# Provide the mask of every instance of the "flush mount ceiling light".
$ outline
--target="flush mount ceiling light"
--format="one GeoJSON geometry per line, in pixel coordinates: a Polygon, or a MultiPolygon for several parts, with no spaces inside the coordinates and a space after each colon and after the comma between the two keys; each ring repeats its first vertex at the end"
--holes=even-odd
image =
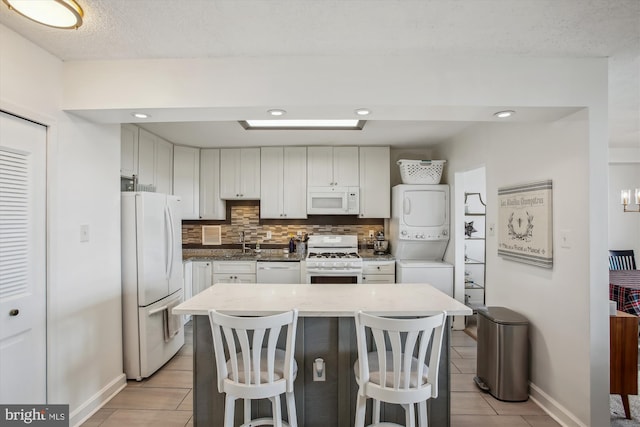
{"type": "Polygon", "coordinates": [[[271,116],[282,116],[287,113],[286,112],[286,111],[282,109],[271,109],[267,111],[271,116]]]}
{"type": "Polygon", "coordinates": [[[353,111],[358,115],[363,116],[369,115],[371,112],[369,109],[365,108],[359,108],[353,111]]]}
{"type": "Polygon", "coordinates": [[[239,121],[240,125],[246,130],[362,130],[366,121],[361,120],[350,119],[348,120],[253,120],[239,121]]]}
{"type": "Polygon", "coordinates": [[[73,0],[2,0],[10,9],[31,20],[50,27],[64,29],[76,29],[82,25],[83,11],[81,7],[73,0]]]}
{"type": "Polygon", "coordinates": [[[494,113],[494,116],[500,118],[507,118],[513,116],[515,113],[515,111],[511,110],[503,110],[505,111],[501,111],[494,113]]]}
{"type": "Polygon", "coordinates": [[[134,117],[140,119],[146,119],[150,117],[150,115],[143,113],[134,112],[134,113],[130,114],[134,117]]]}

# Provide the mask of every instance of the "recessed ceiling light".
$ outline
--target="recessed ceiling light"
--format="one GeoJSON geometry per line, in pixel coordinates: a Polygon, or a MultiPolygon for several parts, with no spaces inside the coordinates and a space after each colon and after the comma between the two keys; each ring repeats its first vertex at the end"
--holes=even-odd
{"type": "Polygon", "coordinates": [[[63,29],[76,29],[82,25],[83,11],[81,7],[73,0],[56,0],[40,1],[18,0],[2,0],[10,9],[27,18],[35,22],[51,27],[63,29]]]}
{"type": "Polygon", "coordinates": [[[350,119],[348,120],[248,120],[238,122],[247,130],[308,130],[362,130],[365,120],[350,119]]]}
{"type": "Polygon", "coordinates": [[[505,111],[501,111],[494,113],[494,117],[495,116],[499,118],[506,118],[510,117],[515,114],[515,111],[511,110],[503,110],[505,111]]]}
{"type": "Polygon", "coordinates": [[[286,112],[286,111],[282,109],[271,109],[267,111],[271,116],[281,116],[287,113],[286,112]]]}
{"type": "Polygon", "coordinates": [[[130,114],[134,117],[140,119],[145,119],[150,117],[150,115],[143,113],[138,113],[137,112],[130,114]]]}
{"type": "Polygon", "coordinates": [[[360,108],[353,111],[358,115],[363,116],[369,115],[372,112],[368,109],[364,108],[360,108]]]}

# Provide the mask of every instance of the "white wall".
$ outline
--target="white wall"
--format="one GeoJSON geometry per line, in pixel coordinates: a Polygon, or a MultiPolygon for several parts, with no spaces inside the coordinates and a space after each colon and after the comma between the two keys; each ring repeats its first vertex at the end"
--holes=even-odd
{"type": "MultiPolygon", "coordinates": [[[[554,268],[549,270],[502,259],[497,256],[497,235],[487,236],[486,245],[487,274],[486,305],[511,308],[527,317],[530,323],[529,333],[531,350],[531,395],[562,421],[570,425],[608,425],[608,405],[603,407],[601,417],[597,419],[591,413],[591,408],[599,404],[608,387],[598,390],[591,389],[590,378],[583,373],[590,371],[592,332],[589,327],[591,317],[589,283],[589,214],[585,209],[589,200],[589,190],[585,184],[589,179],[589,168],[585,160],[589,152],[589,128],[587,111],[582,111],[557,122],[546,124],[501,124],[479,125],[467,129],[464,134],[436,147],[438,156],[448,160],[448,178],[481,162],[486,165],[487,205],[487,224],[498,222],[497,193],[499,187],[549,179],[553,180],[553,198],[554,268]],[[560,248],[558,242],[559,230],[570,230],[571,249],[560,248]]],[[[604,349],[608,348],[608,335],[596,338],[604,349]]],[[[446,257],[451,259],[456,248],[450,248],[446,257]]]]}
{"type": "MultiPolygon", "coordinates": [[[[636,265],[640,260],[640,213],[625,213],[621,204],[620,191],[623,189],[631,189],[633,198],[633,192],[635,188],[640,188],[640,159],[636,162],[614,163],[610,163],[609,168],[609,198],[608,202],[609,214],[609,232],[608,249],[634,249],[636,257],[636,265]]],[[[628,209],[639,209],[638,205],[629,205],[628,209]]],[[[627,157],[627,161],[635,159],[627,157]]]]}
{"type": "Polygon", "coordinates": [[[49,125],[47,148],[48,204],[47,208],[48,276],[47,291],[48,295],[48,403],[70,404],[71,425],[75,425],[113,393],[125,384],[122,362],[120,259],[120,202],[119,191],[120,133],[118,125],[96,125],[62,112],[59,107],[61,99],[62,62],[0,24],[0,108],[49,125]],[[89,225],[90,242],[80,243],[80,225],[89,225]]]}

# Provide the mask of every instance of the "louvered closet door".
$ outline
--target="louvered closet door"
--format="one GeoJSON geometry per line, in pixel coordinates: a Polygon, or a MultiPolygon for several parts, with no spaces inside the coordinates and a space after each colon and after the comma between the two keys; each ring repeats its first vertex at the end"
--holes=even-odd
{"type": "Polygon", "coordinates": [[[4,404],[16,403],[46,403],[46,242],[45,238],[46,186],[46,127],[0,112],[0,379],[0,402],[4,404]]]}

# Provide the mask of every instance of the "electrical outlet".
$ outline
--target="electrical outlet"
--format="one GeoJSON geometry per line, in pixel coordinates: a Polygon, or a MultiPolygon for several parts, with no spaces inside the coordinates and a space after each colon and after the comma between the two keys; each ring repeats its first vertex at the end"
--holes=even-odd
{"type": "Polygon", "coordinates": [[[302,231],[300,230],[298,231],[297,232],[297,236],[302,236],[302,231]]]}
{"type": "Polygon", "coordinates": [[[488,235],[490,236],[494,236],[495,234],[495,225],[496,224],[492,223],[488,225],[488,235]]]}
{"type": "Polygon", "coordinates": [[[321,358],[316,358],[313,364],[313,381],[319,381],[321,382],[326,381],[326,365],[325,361],[321,358]]]}
{"type": "Polygon", "coordinates": [[[271,231],[267,231],[266,234],[266,239],[268,240],[272,238],[272,233],[271,231]]]}
{"type": "Polygon", "coordinates": [[[368,232],[368,236],[369,238],[373,238],[374,236],[374,230],[369,230],[368,232]]]}

